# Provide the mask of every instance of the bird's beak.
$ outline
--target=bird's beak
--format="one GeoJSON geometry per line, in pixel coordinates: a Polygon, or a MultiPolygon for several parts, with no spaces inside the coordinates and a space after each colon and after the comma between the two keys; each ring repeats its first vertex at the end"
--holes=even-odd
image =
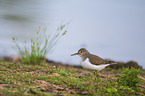
{"type": "Polygon", "coordinates": [[[78,53],[74,53],[76,54],[72,54],[71,56],[78,55],[80,54],[78,53]]]}

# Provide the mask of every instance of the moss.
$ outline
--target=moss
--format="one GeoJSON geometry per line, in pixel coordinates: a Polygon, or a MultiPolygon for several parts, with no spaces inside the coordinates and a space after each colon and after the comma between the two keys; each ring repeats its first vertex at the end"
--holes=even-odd
{"type": "MultiPolygon", "coordinates": [[[[76,68],[71,66],[67,66],[63,65],[55,67],[53,64],[46,63],[42,63],[38,65],[32,65],[24,64],[18,63],[20,64],[15,64],[11,62],[8,62],[0,61],[0,95],[16,96],[27,95],[33,96],[32,95],[40,96],[69,95],[97,95],[103,95],[107,96],[112,95],[119,96],[123,94],[125,96],[138,94],[141,95],[145,95],[145,93],[143,87],[139,86],[134,86],[134,87],[139,90],[135,90],[132,86],[127,86],[120,83],[121,77],[121,72],[123,72],[123,70],[122,69],[114,70],[108,70],[110,71],[105,70],[101,71],[100,74],[102,76],[96,77],[94,79],[94,75],[92,71],[89,71],[84,69],[76,68]]],[[[144,70],[141,74],[142,77],[145,77],[145,72],[144,70]]],[[[143,84],[145,84],[145,80],[141,80],[143,84]]]]}

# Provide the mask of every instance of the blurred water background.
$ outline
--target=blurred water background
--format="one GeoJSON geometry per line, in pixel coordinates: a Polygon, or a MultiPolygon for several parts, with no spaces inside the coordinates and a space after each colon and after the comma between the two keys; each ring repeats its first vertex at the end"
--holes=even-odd
{"type": "Polygon", "coordinates": [[[121,61],[126,62],[132,60],[138,62],[138,64],[145,68],[145,0],[119,0],[121,1],[111,0],[69,0],[0,0],[0,56],[17,56],[15,51],[11,48],[12,42],[10,34],[14,34],[22,40],[28,35],[32,32],[34,32],[36,28],[40,25],[48,28],[48,31],[55,31],[59,25],[70,21],[68,29],[67,27],[68,32],[58,43],[55,48],[55,49],[52,53],[47,55],[47,58],[53,60],[71,64],[79,65],[80,58],[77,56],[71,57],[70,55],[75,52],[82,47],[87,48],[90,52],[95,54],[103,58],[111,59],[117,61],[121,61]]]}

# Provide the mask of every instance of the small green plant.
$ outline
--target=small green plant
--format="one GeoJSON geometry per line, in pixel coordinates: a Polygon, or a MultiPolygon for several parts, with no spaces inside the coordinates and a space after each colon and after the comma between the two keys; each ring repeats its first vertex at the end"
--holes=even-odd
{"type": "Polygon", "coordinates": [[[132,67],[131,69],[127,68],[124,68],[122,73],[121,74],[121,78],[119,79],[118,77],[118,81],[121,85],[125,86],[134,87],[132,88],[137,88],[137,84],[141,84],[142,82],[141,81],[141,77],[140,79],[137,75],[141,74],[143,72],[139,69],[136,69],[132,67]]]}
{"type": "Polygon", "coordinates": [[[14,48],[17,52],[18,55],[21,59],[23,63],[34,64],[38,64],[44,59],[47,54],[53,50],[53,48],[59,39],[67,33],[66,29],[65,31],[66,24],[63,25],[59,26],[56,32],[51,33],[47,34],[46,35],[47,28],[42,29],[40,25],[36,30],[36,31],[33,35],[33,37],[31,37],[23,42],[22,41],[23,45],[24,46],[21,46],[19,41],[15,35],[12,36],[12,41],[13,39],[14,46],[11,47],[14,48]]]}

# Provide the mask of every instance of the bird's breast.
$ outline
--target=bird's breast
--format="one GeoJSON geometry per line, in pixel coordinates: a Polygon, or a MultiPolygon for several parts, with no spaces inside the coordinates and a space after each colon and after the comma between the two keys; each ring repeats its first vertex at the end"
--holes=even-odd
{"type": "Polygon", "coordinates": [[[96,65],[91,64],[88,58],[84,61],[80,61],[82,62],[80,63],[83,68],[88,69],[96,70],[95,67],[96,65]]]}

